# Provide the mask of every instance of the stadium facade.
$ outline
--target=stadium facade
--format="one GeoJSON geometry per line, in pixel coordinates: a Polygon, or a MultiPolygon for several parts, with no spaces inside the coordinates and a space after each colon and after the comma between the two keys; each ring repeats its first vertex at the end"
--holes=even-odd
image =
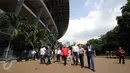
{"type": "MultiPolygon", "coordinates": [[[[17,16],[25,17],[27,18],[29,23],[34,24],[41,24],[43,27],[44,30],[45,28],[54,35],[57,35],[53,37],[57,37],[57,40],[61,38],[65,33],[68,27],[69,17],[69,0],[0,0],[0,9],[4,11],[5,12],[12,12],[16,13],[17,16]]],[[[4,41],[9,40],[7,39],[11,36],[10,35],[4,32],[1,32],[0,30],[0,43],[4,41]]]]}
{"type": "MultiPolygon", "coordinates": [[[[22,17],[26,17],[28,19],[29,23],[41,24],[42,25],[46,28],[47,26],[47,30],[53,34],[53,31],[55,30],[56,33],[58,38],[57,39],[61,38],[65,33],[68,27],[69,15],[69,0],[0,0],[0,9],[1,9],[6,12],[12,12],[17,13],[15,14],[22,17]],[[52,31],[52,27],[56,29],[53,30],[52,31]]],[[[0,37],[2,37],[7,34],[5,33],[0,32],[0,37]]]]}

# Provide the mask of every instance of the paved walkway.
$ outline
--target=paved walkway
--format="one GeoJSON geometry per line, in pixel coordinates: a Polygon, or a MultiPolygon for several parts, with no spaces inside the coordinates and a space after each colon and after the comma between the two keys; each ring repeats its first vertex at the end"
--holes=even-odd
{"type": "MultiPolygon", "coordinates": [[[[70,64],[69,62],[67,66],[63,66],[63,64],[56,63],[50,64],[52,65],[39,64],[39,61],[29,61],[25,62],[19,62],[13,63],[13,66],[8,70],[4,70],[2,66],[2,64],[0,64],[0,73],[93,73],[92,71],[86,68],[82,68],[79,66],[75,66],[71,65],[71,61],[70,64]]],[[[126,60],[126,65],[120,64],[118,64],[118,60],[116,59],[112,59],[100,58],[99,57],[95,58],[95,60],[96,72],[94,73],[130,73],[130,60],[126,60]]],[[[85,63],[85,66],[87,66],[87,63],[85,63]]]]}

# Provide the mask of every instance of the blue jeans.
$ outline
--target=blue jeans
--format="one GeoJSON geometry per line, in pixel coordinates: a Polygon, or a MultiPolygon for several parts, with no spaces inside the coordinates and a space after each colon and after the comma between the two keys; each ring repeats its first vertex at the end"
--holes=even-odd
{"type": "Polygon", "coordinates": [[[89,69],[90,67],[90,65],[92,65],[92,69],[96,70],[95,69],[94,64],[94,55],[92,53],[91,55],[87,55],[88,65],[89,69]],[[90,63],[91,61],[91,64],[90,63]]]}

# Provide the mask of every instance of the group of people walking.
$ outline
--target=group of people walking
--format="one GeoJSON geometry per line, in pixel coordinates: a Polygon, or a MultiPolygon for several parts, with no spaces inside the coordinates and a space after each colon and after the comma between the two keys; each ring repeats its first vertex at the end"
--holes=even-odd
{"type": "Polygon", "coordinates": [[[51,59],[52,51],[50,47],[48,45],[47,47],[43,46],[40,50],[40,63],[43,64],[43,63],[49,64],[51,64],[51,59]],[[47,58],[48,59],[47,63],[46,62],[45,59],[47,58]]]}
{"type": "Polygon", "coordinates": [[[96,72],[95,71],[94,62],[94,58],[96,55],[95,49],[93,45],[91,45],[89,41],[88,41],[86,46],[84,47],[80,46],[82,45],[77,46],[75,41],[74,44],[72,47],[72,57],[74,65],[78,65],[80,59],[80,65],[82,69],[84,66],[84,53],[87,57],[88,65],[89,70],[91,67],[92,71],[96,72]]]}
{"type": "MultiPolygon", "coordinates": [[[[55,57],[54,62],[55,60],[60,63],[61,61],[61,57],[62,59],[62,63],[63,61],[64,66],[67,65],[67,61],[70,61],[72,57],[73,63],[73,65],[77,66],[79,63],[82,69],[84,66],[84,56],[85,54],[87,58],[88,68],[90,69],[94,72],[95,72],[95,68],[94,59],[96,56],[96,54],[94,46],[90,44],[90,42],[88,41],[86,46],[83,47],[82,45],[76,45],[76,42],[73,43],[73,45],[71,49],[69,48],[65,45],[63,46],[65,47],[55,49],[54,52],[56,59],[55,57]]],[[[51,64],[51,59],[50,59],[53,52],[52,51],[49,46],[45,47],[44,45],[40,50],[40,63],[45,63],[45,58],[46,58],[48,59],[47,64],[51,64]]],[[[123,59],[123,64],[125,64],[124,57],[125,52],[120,46],[119,48],[119,63],[121,63],[121,59],[123,59]]]]}
{"type": "Polygon", "coordinates": [[[84,55],[86,54],[88,62],[87,61],[88,65],[88,69],[89,68],[93,69],[91,70],[95,72],[94,61],[94,56],[96,56],[96,53],[94,47],[88,42],[90,41],[88,41],[86,46],[84,47],[81,45],[79,45],[77,46],[75,41],[70,51],[70,47],[69,49],[65,44],[64,47],[60,49],[61,48],[56,49],[55,52],[57,58],[56,61],[59,62],[60,62],[60,56],[62,58],[64,65],[67,65],[67,61],[70,61],[72,56],[73,64],[77,66],[80,62],[81,69],[82,68],[84,67],[84,55]]]}

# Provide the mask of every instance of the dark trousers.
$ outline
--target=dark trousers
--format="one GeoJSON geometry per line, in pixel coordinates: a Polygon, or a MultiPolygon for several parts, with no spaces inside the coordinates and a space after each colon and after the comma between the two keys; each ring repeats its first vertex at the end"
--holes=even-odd
{"type": "Polygon", "coordinates": [[[47,64],[51,64],[51,58],[50,60],[51,56],[47,56],[48,61],[47,64]]]}
{"type": "Polygon", "coordinates": [[[94,55],[88,55],[87,58],[88,62],[88,66],[90,69],[90,65],[91,65],[93,70],[95,70],[94,61],[94,55]],[[90,64],[90,63],[91,63],[91,64],[90,64]]]}
{"type": "Polygon", "coordinates": [[[60,62],[60,54],[57,54],[57,62],[60,62]]]}
{"type": "Polygon", "coordinates": [[[63,56],[64,64],[65,66],[67,63],[67,56],[63,56]]]}
{"type": "Polygon", "coordinates": [[[78,53],[77,52],[73,52],[73,60],[74,64],[78,65],[78,53]]]}
{"type": "Polygon", "coordinates": [[[45,63],[45,56],[44,55],[40,55],[40,63],[44,63],[43,62],[45,63]]]}
{"type": "Polygon", "coordinates": [[[79,54],[80,63],[81,67],[84,67],[84,55],[83,54],[79,54]]]}
{"type": "Polygon", "coordinates": [[[121,61],[122,59],[122,64],[125,64],[125,60],[124,56],[119,56],[119,62],[121,65],[121,61]]]}
{"type": "Polygon", "coordinates": [[[62,56],[62,61],[64,61],[64,56],[62,56]]]}

